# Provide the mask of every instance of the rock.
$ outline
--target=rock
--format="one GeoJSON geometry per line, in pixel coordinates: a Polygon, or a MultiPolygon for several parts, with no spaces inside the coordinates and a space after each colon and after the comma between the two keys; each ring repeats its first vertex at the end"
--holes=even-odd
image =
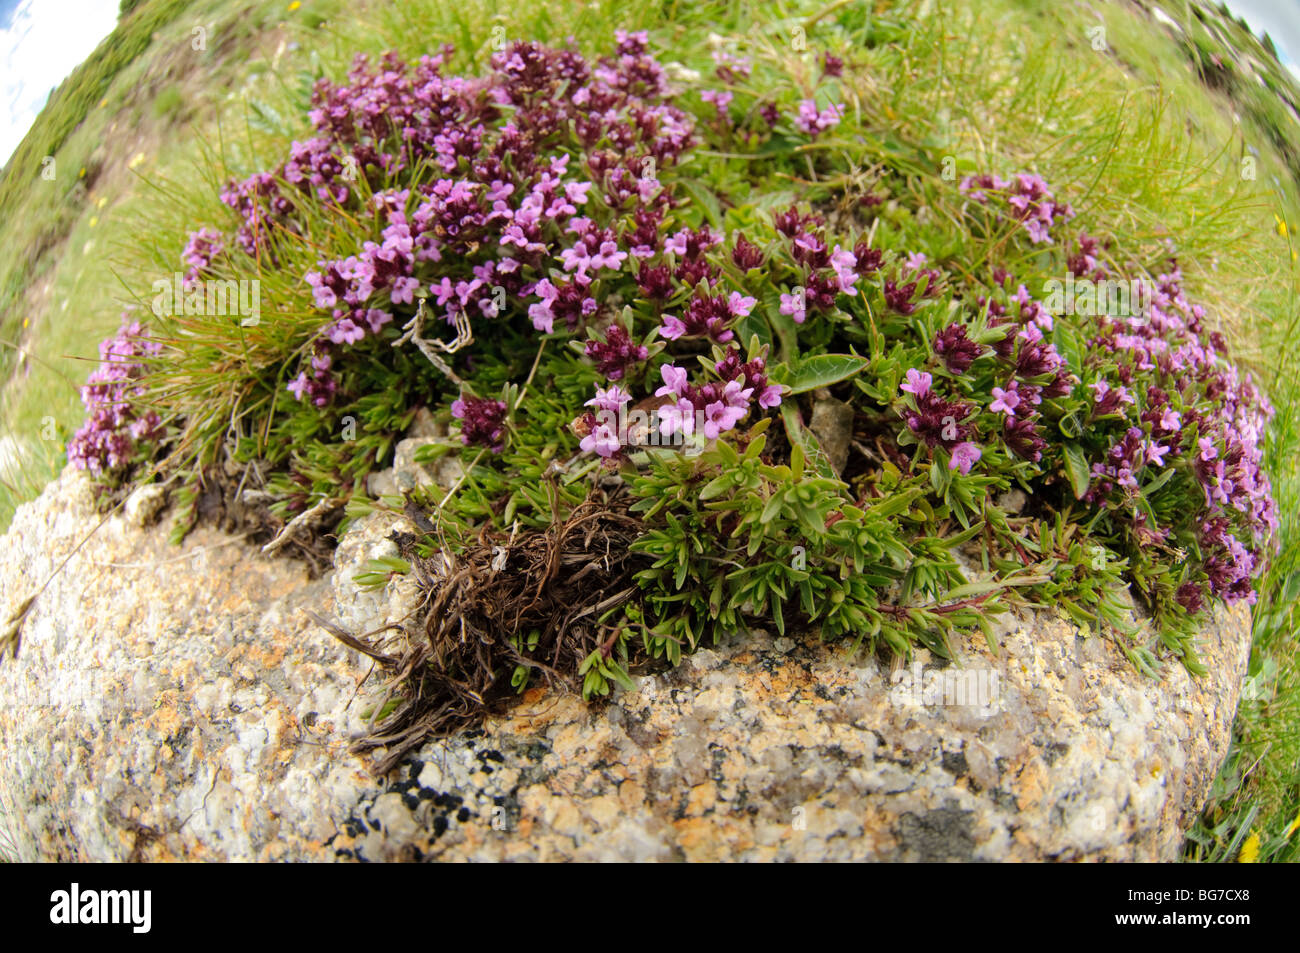
{"type": "Polygon", "coordinates": [[[167,503],[167,490],[163,484],[147,484],[132,491],[123,505],[123,516],[128,523],[138,528],[143,528],[155,521],[167,503]]]}
{"type": "MultiPolygon", "coordinates": [[[[1048,613],[998,623],[999,656],[990,655],[981,636],[954,645],[961,666],[942,666],[925,652],[898,669],[797,634],[729,641],[691,656],[679,668],[645,677],[601,708],[564,693],[533,689],[508,713],[446,740],[429,742],[380,783],[345,748],[375,700],[368,662],[307,620],[307,608],[359,632],[402,618],[418,596],[404,579],[374,598],[356,593],[350,577],[385,544],[390,518],[376,514],[357,522],[340,542],[334,575],[310,582],[304,570],[206,527],[172,548],[161,525],[140,531],[114,516],[70,561],[33,606],[17,660],[0,663],[0,833],[23,859],[86,860],[580,859],[585,860],[1173,860],[1226,752],[1249,647],[1248,612],[1219,610],[1206,624],[1201,653],[1210,675],[1194,680],[1174,661],[1159,682],[1139,676],[1109,640],[1079,637],[1077,627],[1048,613]]],[[[31,592],[96,523],[85,479],[69,470],[35,502],[21,507],[0,546],[0,619],[31,592]]]]}
{"type": "Polygon", "coordinates": [[[398,442],[394,449],[393,466],[389,469],[372,473],[368,479],[367,490],[372,496],[399,495],[416,487],[434,484],[451,487],[464,471],[460,462],[455,456],[444,456],[428,464],[415,463],[415,454],[422,447],[443,442],[447,439],[448,431],[445,424],[438,422],[427,408],[421,407],[417,411],[404,439],[398,442]]]}
{"type": "Polygon", "coordinates": [[[817,438],[819,445],[827,455],[833,468],[837,474],[841,473],[846,465],[853,432],[853,410],[848,404],[828,396],[815,401],[809,427],[817,438]]]}
{"type": "Polygon", "coordinates": [[[1017,488],[1013,487],[997,497],[995,501],[995,505],[1009,515],[1018,515],[1023,512],[1028,503],[1028,497],[1025,492],[1017,488]]]}
{"type": "Polygon", "coordinates": [[[346,629],[360,635],[390,624],[401,624],[407,621],[420,602],[414,577],[398,575],[384,589],[366,590],[357,585],[353,577],[367,569],[371,560],[399,556],[397,546],[388,537],[395,528],[411,533],[414,529],[404,520],[395,520],[390,514],[375,512],[361,518],[340,538],[334,560],[335,570],[329,577],[334,599],[334,611],[338,622],[346,629]]]}
{"type": "Polygon", "coordinates": [[[410,426],[406,433],[406,438],[439,438],[448,436],[448,429],[445,422],[439,422],[428,408],[423,406],[418,408],[410,426]]]}

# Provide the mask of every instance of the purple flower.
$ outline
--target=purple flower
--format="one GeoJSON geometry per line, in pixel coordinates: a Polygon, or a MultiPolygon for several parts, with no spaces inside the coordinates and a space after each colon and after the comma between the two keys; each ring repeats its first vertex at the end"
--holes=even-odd
{"type": "Polygon", "coordinates": [[[615,323],[607,329],[605,342],[594,340],[588,341],[585,350],[586,355],[596,362],[597,369],[612,381],[622,379],[629,365],[644,360],[648,357],[648,349],[634,343],[625,328],[615,323]]]}
{"type": "Polygon", "coordinates": [[[855,291],[854,285],[858,277],[855,268],[857,264],[857,259],[853,252],[836,245],[830,257],[830,264],[835,273],[841,293],[849,294],[855,291]]]}
{"type": "Polygon", "coordinates": [[[783,314],[792,316],[795,323],[802,324],[806,319],[805,295],[802,289],[797,289],[794,294],[781,293],[779,311],[783,314]]]}
{"type": "Polygon", "coordinates": [[[353,344],[363,339],[366,333],[364,328],[356,324],[349,317],[344,317],[331,324],[326,332],[327,337],[335,344],[353,344]]]}
{"type": "Polygon", "coordinates": [[[729,91],[705,90],[701,92],[701,99],[706,102],[713,104],[720,118],[726,118],[728,114],[727,108],[733,98],[733,94],[729,91]]]}
{"type": "Polygon", "coordinates": [[[979,356],[981,351],[980,347],[968,337],[966,330],[962,325],[952,324],[937,334],[933,345],[936,352],[943,360],[949,372],[956,375],[964,374],[979,356]]]}
{"type": "Polygon", "coordinates": [[[837,125],[844,114],[844,107],[840,104],[832,104],[826,109],[819,112],[814,100],[809,99],[802,101],[799,105],[795,122],[796,128],[815,139],[820,133],[837,125]]]}
{"type": "Polygon", "coordinates": [[[1021,402],[1020,396],[1017,392],[1017,382],[1012,381],[1007,390],[996,386],[992,387],[992,394],[995,399],[990,405],[989,410],[993,412],[1001,412],[1008,416],[1015,416],[1015,412],[1021,402]]]}
{"type": "Polygon", "coordinates": [[[764,260],[761,250],[755,245],[748,241],[742,234],[737,239],[732,255],[733,261],[743,273],[761,266],[764,260]]]}
{"type": "Polygon", "coordinates": [[[305,400],[308,384],[308,378],[306,373],[302,372],[287,385],[287,389],[300,401],[305,400]]]}
{"type": "Polygon", "coordinates": [[[760,393],[758,400],[759,406],[764,409],[770,409],[780,405],[782,389],[780,385],[767,385],[760,393]]]}
{"type": "Polygon", "coordinates": [[[728,309],[731,315],[737,317],[743,317],[749,315],[753,307],[756,303],[756,298],[743,295],[737,292],[731,292],[728,299],[728,309]]]}
{"type": "Polygon", "coordinates": [[[617,431],[607,423],[600,423],[587,435],[580,440],[580,447],[585,452],[596,452],[600,457],[608,458],[612,457],[620,452],[621,445],[617,431]]]}
{"type": "Polygon", "coordinates": [[[394,280],[390,294],[391,301],[395,304],[413,304],[414,296],[420,286],[418,280],[412,277],[399,277],[394,280]]]}
{"type": "Polygon", "coordinates": [[[741,382],[733,380],[726,383],[721,399],[708,404],[705,408],[704,435],[709,439],[716,439],[720,434],[733,428],[748,413],[748,402],[753,390],[742,388],[741,382]]]}
{"type": "Polygon", "coordinates": [[[672,315],[663,314],[663,323],[659,330],[660,336],[668,340],[675,340],[684,336],[687,332],[686,326],[679,318],[672,315]]]}
{"type": "Polygon", "coordinates": [[[595,397],[586,402],[585,406],[593,406],[600,410],[604,410],[616,415],[623,406],[631,400],[631,395],[621,389],[618,384],[614,384],[607,388],[597,388],[595,397]]]}
{"type": "Polygon", "coordinates": [[[674,403],[665,404],[657,410],[660,433],[665,436],[680,432],[688,437],[695,432],[695,410],[691,401],[687,399],[682,399],[674,403]]]}
{"type": "Polygon", "coordinates": [[[149,332],[137,322],[130,322],[124,316],[117,335],[100,343],[100,364],[89,376],[86,384],[80,391],[88,417],[68,443],[67,454],[69,462],[77,468],[97,474],[129,466],[141,443],[155,440],[162,435],[161,418],[153,411],[141,411],[134,402],[143,389],[140,380],[146,373],[149,360],[162,352],[162,345],[149,339],[149,332]]]}
{"type": "Polygon", "coordinates": [[[463,394],[452,403],[450,409],[454,418],[461,420],[461,438],[464,445],[472,444],[487,447],[498,453],[503,449],[504,418],[507,407],[503,401],[477,398],[463,394]]]}
{"type": "Polygon", "coordinates": [[[598,253],[592,256],[590,261],[591,267],[598,269],[605,268],[613,270],[619,270],[623,261],[628,257],[626,253],[620,250],[615,242],[611,241],[601,242],[598,253]]]}
{"type": "Polygon", "coordinates": [[[684,368],[679,368],[672,364],[661,365],[660,371],[664,384],[655,392],[655,396],[664,396],[668,395],[679,396],[683,394],[688,384],[688,373],[684,368]]]}
{"type": "Polygon", "coordinates": [[[952,449],[949,464],[949,469],[959,469],[962,475],[968,475],[972,467],[982,457],[982,450],[972,442],[962,442],[952,449]]]}
{"type": "Polygon", "coordinates": [[[932,384],[932,376],[928,373],[913,368],[906,371],[906,382],[900,385],[900,391],[919,397],[929,392],[932,384]]]}
{"type": "Polygon", "coordinates": [[[190,267],[184,276],[187,281],[197,280],[200,276],[208,271],[213,260],[225,251],[225,240],[221,233],[213,229],[204,227],[192,233],[182,254],[182,261],[190,267]]]}

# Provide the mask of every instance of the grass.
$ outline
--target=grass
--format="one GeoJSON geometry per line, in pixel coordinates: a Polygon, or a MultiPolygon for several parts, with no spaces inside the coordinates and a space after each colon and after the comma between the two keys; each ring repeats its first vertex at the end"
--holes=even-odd
{"type": "MultiPolygon", "coordinates": [[[[1294,117],[1278,96],[1296,97],[1288,76],[1237,26],[1179,3],[1161,4],[1183,27],[1187,40],[1165,35],[1134,6],[988,3],[842,4],[664,5],[665,21],[654,8],[540,3],[508,12],[476,0],[455,4],[415,2],[371,5],[353,18],[307,3],[294,27],[313,58],[264,75],[246,108],[226,112],[226,123],[141,165],[151,184],[120,201],[121,190],[96,192],[94,144],[113,120],[94,117],[94,103],[106,98],[118,123],[145,112],[164,124],[189,104],[177,85],[163,85],[150,105],[129,94],[149,66],[105,57],[49,108],[48,126],[23,154],[26,162],[53,153],[62,168],[87,166],[91,184],[46,192],[0,180],[0,207],[17,209],[0,232],[29,255],[0,276],[0,308],[25,299],[40,278],[49,283],[26,331],[27,377],[0,402],[9,441],[19,442],[24,462],[15,468],[0,445],[0,511],[33,494],[61,464],[61,442],[80,419],[74,388],[87,369],[67,354],[86,355],[117,322],[118,275],[134,286],[148,270],[121,253],[132,232],[146,221],[158,231],[155,264],[172,257],[203,207],[189,200],[203,183],[203,165],[215,160],[241,174],[253,170],[270,145],[304,130],[293,122],[301,69],[340,76],[354,52],[393,49],[412,59],[444,39],[457,43],[462,61],[484,62],[497,26],[510,38],[553,40],[572,33],[587,50],[601,47],[613,30],[651,27],[667,49],[699,49],[707,32],[741,37],[774,57],[789,49],[797,27],[813,46],[832,32],[870,52],[852,107],[894,129],[873,145],[883,157],[911,163],[914,204],[933,207],[933,222],[914,224],[941,236],[957,215],[940,188],[948,156],[957,175],[986,169],[1035,168],[1073,202],[1083,222],[1106,222],[1120,245],[1151,258],[1166,240],[1175,240],[1189,285],[1231,336],[1235,354],[1266,383],[1278,412],[1269,436],[1269,456],[1282,521],[1282,549],[1261,581],[1247,694],[1236,723],[1234,750],[1186,847],[1190,861],[1236,860],[1248,843],[1261,861],[1296,860],[1300,841],[1291,824],[1300,810],[1300,673],[1294,605],[1300,590],[1300,490],[1296,366],[1297,275],[1292,230],[1300,225],[1295,159],[1286,143],[1300,141],[1294,117]],[[1237,78],[1206,84],[1208,51],[1256,63],[1271,90],[1237,78]],[[1105,26],[1106,49],[1094,49],[1088,29],[1105,26]],[[1246,158],[1254,159],[1253,177],[1242,176],[1246,158]],[[58,266],[49,263],[66,235],[58,266]]],[[[177,16],[178,2],[150,0],[135,15],[177,16]]],[[[0,312],[6,339],[20,331],[17,316],[0,312]]],[[[173,40],[188,34],[190,21],[176,21],[173,40]]],[[[284,5],[257,4],[269,16],[284,5]]],[[[245,5],[213,4],[228,14],[245,5]]]]}
{"type": "MultiPolygon", "coordinates": [[[[62,468],[65,442],[80,424],[83,413],[78,393],[95,357],[97,344],[117,327],[122,306],[119,252],[135,228],[156,226],[139,218],[157,176],[193,174],[197,146],[231,96],[239,96],[270,74],[273,64],[293,53],[279,49],[288,4],[266,0],[143,0],[53,95],[0,177],[0,242],[9,251],[0,264],[0,525],[6,527],[17,504],[32,498],[62,468]],[[55,180],[40,179],[41,157],[54,156],[55,180]],[[205,49],[195,51],[193,30],[199,22],[207,29],[205,49]]],[[[328,14],[331,4],[315,5],[328,14]]]]}

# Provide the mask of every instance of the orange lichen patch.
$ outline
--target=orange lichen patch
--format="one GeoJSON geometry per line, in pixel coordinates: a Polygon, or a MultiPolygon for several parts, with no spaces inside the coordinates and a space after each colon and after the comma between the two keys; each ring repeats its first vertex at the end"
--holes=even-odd
{"type": "Polygon", "coordinates": [[[706,813],[713,810],[718,801],[718,793],[716,784],[710,781],[705,783],[694,786],[688,793],[685,813],[689,816],[701,816],[706,813]]]}
{"type": "Polygon", "coordinates": [[[1041,802],[1049,786],[1048,770],[1041,758],[1033,756],[1016,775],[1017,783],[1017,801],[1023,811],[1036,806],[1041,802]]]}
{"type": "Polygon", "coordinates": [[[249,657],[266,669],[278,669],[285,658],[286,652],[284,645],[274,644],[266,647],[250,646],[249,657]]]}
{"type": "Polygon", "coordinates": [[[154,702],[154,710],[147,720],[152,729],[164,737],[172,735],[185,724],[186,719],[182,715],[180,707],[184,700],[178,690],[166,690],[157,695],[154,702]]]}

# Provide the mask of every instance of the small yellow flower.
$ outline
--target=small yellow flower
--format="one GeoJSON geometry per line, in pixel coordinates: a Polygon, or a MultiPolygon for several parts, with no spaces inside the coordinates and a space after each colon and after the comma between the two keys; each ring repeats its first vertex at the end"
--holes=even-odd
{"type": "Polygon", "coordinates": [[[88,222],[88,226],[92,228],[96,226],[99,220],[97,216],[91,216],[88,222]]]}
{"type": "Polygon", "coordinates": [[[105,97],[100,100],[99,107],[102,108],[106,107],[108,102],[107,97],[105,97]]]}
{"type": "Polygon", "coordinates": [[[1260,842],[1260,837],[1258,833],[1251,833],[1242,846],[1239,853],[1238,860],[1239,863],[1257,863],[1259,854],[1260,842]]]}
{"type": "Polygon", "coordinates": [[[288,5],[288,9],[291,13],[296,10],[302,6],[300,0],[294,0],[288,5]]]}
{"type": "Polygon", "coordinates": [[[96,204],[96,208],[101,209],[107,204],[107,196],[101,196],[98,200],[96,204]]]}

